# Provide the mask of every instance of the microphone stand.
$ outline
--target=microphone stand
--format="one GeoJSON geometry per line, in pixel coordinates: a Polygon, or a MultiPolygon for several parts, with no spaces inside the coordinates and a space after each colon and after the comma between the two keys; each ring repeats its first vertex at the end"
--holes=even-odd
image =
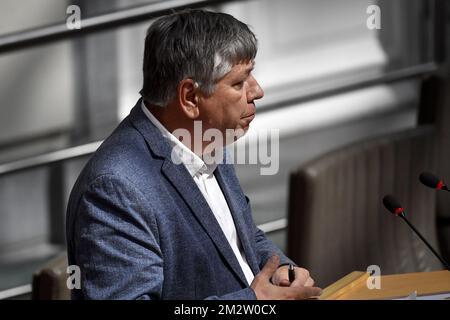
{"type": "Polygon", "coordinates": [[[426,245],[432,252],[441,262],[445,267],[448,271],[450,271],[450,267],[448,264],[435,250],[427,241],[421,234],[412,224],[405,216],[403,212],[399,215],[409,226],[419,237],[426,245]]]}

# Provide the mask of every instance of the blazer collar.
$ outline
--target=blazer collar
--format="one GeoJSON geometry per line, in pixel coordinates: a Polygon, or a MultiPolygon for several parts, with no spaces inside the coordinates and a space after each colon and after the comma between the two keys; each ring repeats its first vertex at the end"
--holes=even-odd
{"type": "Polygon", "coordinates": [[[150,121],[144,113],[141,108],[142,98],[138,100],[138,101],[131,111],[129,117],[132,124],[140,133],[146,141],[152,153],[161,158],[170,158],[171,152],[171,148],[169,144],[158,128],[150,121]]]}

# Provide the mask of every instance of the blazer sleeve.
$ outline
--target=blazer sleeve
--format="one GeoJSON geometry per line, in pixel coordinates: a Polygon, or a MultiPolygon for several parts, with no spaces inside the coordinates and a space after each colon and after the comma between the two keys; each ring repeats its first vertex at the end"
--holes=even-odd
{"type": "Polygon", "coordinates": [[[82,294],[85,299],[160,299],[163,281],[163,262],[158,237],[158,229],[151,207],[145,207],[147,202],[141,192],[125,179],[120,179],[110,175],[105,175],[98,178],[91,183],[81,198],[78,207],[73,241],[76,245],[74,251],[76,261],[81,271],[81,286],[82,294]]]}
{"type": "Polygon", "coordinates": [[[268,239],[264,232],[255,225],[254,227],[255,231],[255,238],[257,254],[259,258],[259,265],[260,269],[262,269],[270,257],[275,254],[280,257],[280,266],[285,265],[290,263],[297,266],[294,262],[285,255],[270,239],[268,239]]]}
{"type": "MultiPolygon", "coordinates": [[[[106,175],[98,178],[91,184],[81,198],[78,207],[73,241],[76,245],[74,251],[77,263],[81,271],[81,284],[82,296],[86,299],[118,299],[122,300],[141,299],[161,299],[164,276],[162,253],[160,249],[158,227],[151,207],[146,206],[146,202],[142,193],[126,180],[106,175]]],[[[252,288],[248,287],[244,289],[221,296],[209,296],[206,300],[254,300],[256,296],[252,288]]]]}
{"type": "MultiPolygon", "coordinates": [[[[262,269],[270,257],[275,254],[280,257],[280,265],[292,264],[298,266],[294,262],[285,255],[266,235],[262,230],[257,227],[253,220],[252,215],[249,218],[253,227],[254,240],[256,245],[256,252],[258,259],[259,264],[259,268],[262,269]]],[[[250,205],[249,197],[245,196],[247,203],[250,205]]],[[[251,215],[251,210],[249,214],[251,215]]]]}

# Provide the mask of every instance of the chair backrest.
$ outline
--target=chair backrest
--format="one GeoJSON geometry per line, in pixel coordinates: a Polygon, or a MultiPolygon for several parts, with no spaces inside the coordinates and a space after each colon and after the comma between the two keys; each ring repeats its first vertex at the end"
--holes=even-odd
{"type": "Polygon", "coordinates": [[[32,300],[66,300],[70,299],[70,291],[67,286],[67,281],[68,277],[67,270],[68,262],[66,253],[63,253],[52,260],[45,265],[39,270],[33,274],[32,287],[32,300]]]}
{"type": "Polygon", "coordinates": [[[288,244],[288,255],[300,265],[309,269],[313,277],[319,285],[326,286],[354,270],[366,271],[369,265],[379,265],[382,274],[389,274],[442,269],[442,266],[400,218],[388,213],[382,204],[382,197],[387,194],[394,194],[406,210],[409,218],[412,222],[432,244],[436,245],[435,195],[433,191],[422,186],[418,180],[419,173],[426,170],[432,171],[436,165],[433,128],[426,126],[361,142],[329,153],[303,166],[291,174],[289,183],[288,244]]]}

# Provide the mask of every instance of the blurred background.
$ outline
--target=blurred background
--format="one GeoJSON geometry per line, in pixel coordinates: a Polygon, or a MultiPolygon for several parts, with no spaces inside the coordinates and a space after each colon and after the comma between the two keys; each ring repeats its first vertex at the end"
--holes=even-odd
{"type": "MultiPolygon", "coordinates": [[[[345,184],[336,186],[327,193],[307,193],[314,189],[298,185],[297,173],[306,172],[312,177],[320,176],[321,172],[308,169],[316,161],[352,146],[383,137],[385,142],[394,134],[428,127],[432,149],[414,151],[431,156],[417,170],[433,169],[450,180],[448,148],[450,134],[443,123],[450,117],[444,106],[450,107],[448,58],[450,10],[442,0],[242,0],[238,1],[52,0],[2,0],[0,4],[0,299],[27,299],[32,297],[32,276],[50,261],[65,251],[64,219],[68,195],[82,167],[101,142],[129,112],[138,99],[142,83],[141,69],[145,32],[155,17],[180,8],[202,8],[229,13],[251,26],[259,41],[255,76],[265,91],[265,96],[257,105],[257,115],[251,130],[275,128],[280,130],[280,169],[276,175],[262,176],[258,165],[236,165],[244,191],[251,200],[254,220],[281,249],[295,257],[297,263],[313,269],[310,273],[318,275],[319,283],[325,285],[354,270],[364,271],[368,264],[376,264],[385,250],[377,247],[377,239],[362,248],[353,247],[338,274],[331,269],[338,258],[325,259],[332,250],[335,257],[346,248],[333,246],[341,231],[326,227],[326,218],[316,223],[309,217],[317,210],[326,210],[327,215],[333,216],[333,210],[301,207],[310,202],[327,203],[338,212],[360,210],[336,207],[336,194],[349,189],[345,184]],[[71,4],[81,9],[82,29],[69,30],[65,22],[71,14],[66,11],[71,4]],[[375,4],[381,9],[381,29],[368,28],[368,22],[373,12],[366,9],[375,4]],[[354,261],[360,249],[367,252],[369,247],[377,251],[377,259],[371,256],[354,261]],[[310,255],[323,257],[316,262],[310,255]],[[301,206],[294,204],[303,198],[301,206]]],[[[427,205],[422,207],[424,232],[444,255],[448,248],[450,236],[449,218],[441,215],[449,206],[444,194],[441,198],[424,189],[427,205]]],[[[402,261],[384,269],[388,272],[442,270],[428,253],[420,250],[420,257],[403,265],[402,261]]],[[[365,186],[377,188],[377,192],[405,190],[404,184],[385,189],[366,179],[365,186]]],[[[382,170],[385,165],[380,159],[376,167],[364,167],[361,175],[382,170]]],[[[371,212],[381,219],[392,218],[384,214],[377,201],[371,212]]],[[[367,233],[353,229],[355,237],[349,240],[357,244],[367,233]]],[[[408,184],[417,183],[414,169],[407,169],[408,184]]],[[[336,215],[333,224],[349,223],[350,217],[341,218],[336,215]]],[[[383,238],[385,230],[377,223],[377,237],[383,238]]],[[[398,150],[395,154],[403,160],[410,154],[398,150]]],[[[346,172],[357,180],[356,166],[346,172]]],[[[417,198],[412,191],[405,202],[417,198]]],[[[370,221],[362,215],[359,223],[370,221]]],[[[361,199],[350,199],[350,205],[361,199]]]]}

